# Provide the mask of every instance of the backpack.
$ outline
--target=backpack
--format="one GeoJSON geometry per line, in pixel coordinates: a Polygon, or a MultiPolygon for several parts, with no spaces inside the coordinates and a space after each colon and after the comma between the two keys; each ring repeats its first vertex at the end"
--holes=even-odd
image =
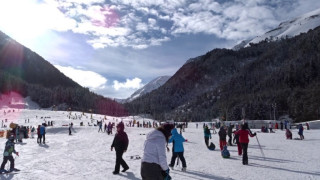
{"type": "Polygon", "coordinates": [[[230,158],[230,154],[228,150],[227,151],[227,146],[224,146],[222,151],[221,154],[223,158],[230,158]]]}

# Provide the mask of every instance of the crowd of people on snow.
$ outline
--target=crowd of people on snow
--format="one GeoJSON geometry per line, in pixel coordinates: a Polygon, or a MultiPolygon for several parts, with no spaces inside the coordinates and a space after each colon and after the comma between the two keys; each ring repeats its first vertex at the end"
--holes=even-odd
{"type": "MultiPolygon", "coordinates": [[[[143,155],[141,159],[141,167],[140,172],[142,179],[146,180],[151,179],[171,179],[170,174],[170,169],[173,169],[177,158],[179,159],[177,162],[181,161],[182,165],[182,171],[186,171],[187,165],[184,155],[184,148],[183,143],[188,141],[182,135],[182,134],[188,126],[188,122],[178,123],[165,123],[161,124],[153,121],[153,123],[144,121],[141,123],[135,120],[132,120],[125,126],[132,127],[155,128],[147,134],[143,149],[143,155]],[[170,151],[168,145],[172,143],[172,154],[171,161],[167,163],[166,151],[170,151]],[[177,132],[179,128],[181,132],[177,132]]],[[[239,124],[230,124],[227,126],[219,122],[213,123],[203,124],[203,128],[205,144],[209,149],[209,139],[212,139],[211,129],[215,135],[215,128],[219,129],[218,133],[219,139],[219,144],[222,157],[226,158],[230,158],[230,153],[227,148],[229,146],[237,145],[238,155],[242,157],[242,165],[248,165],[248,151],[249,137],[254,137],[258,135],[252,132],[249,127],[248,123],[244,122],[239,124]]],[[[22,142],[22,138],[29,138],[29,134],[31,134],[31,138],[34,138],[34,134],[37,133],[37,143],[41,144],[45,144],[46,125],[53,125],[52,121],[47,123],[44,123],[36,128],[31,126],[26,126],[15,124],[11,126],[12,130],[8,134],[4,152],[4,157],[1,166],[0,173],[5,173],[19,170],[14,167],[14,159],[11,153],[14,153],[19,156],[19,153],[15,151],[15,142],[22,142]],[[4,168],[8,160],[10,163],[10,168],[7,172],[4,168]]],[[[103,120],[97,121],[98,132],[104,132],[111,134],[114,127],[116,128],[116,133],[111,145],[111,151],[115,150],[116,154],[116,160],[113,174],[119,174],[121,165],[123,169],[121,172],[125,172],[130,168],[123,158],[123,154],[127,151],[129,143],[128,134],[124,131],[125,125],[121,120],[117,125],[113,122],[108,122],[103,125],[103,120]]],[[[277,129],[286,130],[285,134],[288,139],[292,139],[291,125],[285,121],[285,123],[281,122],[275,124],[274,128],[270,121],[268,125],[261,128],[261,132],[275,132],[272,130],[277,129]]],[[[303,125],[299,124],[297,128],[301,140],[305,139],[303,133],[304,129],[303,125]]],[[[70,136],[73,127],[73,123],[69,123],[69,134],[70,136]]],[[[310,129],[309,124],[306,123],[307,129],[310,129]]],[[[198,122],[195,127],[198,128],[198,122]]]]}

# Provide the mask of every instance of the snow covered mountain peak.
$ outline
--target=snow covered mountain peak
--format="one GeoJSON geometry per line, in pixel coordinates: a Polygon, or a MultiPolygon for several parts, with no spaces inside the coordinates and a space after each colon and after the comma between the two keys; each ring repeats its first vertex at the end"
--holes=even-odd
{"type": "Polygon", "coordinates": [[[287,21],[280,23],[278,27],[272,30],[267,32],[263,35],[257,37],[249,41],[249,40],[242,41],[241,43],[237,45],[232,49],[237,50],[238,50],[244,47],[246,47],[250,46],[250,43],[258,43],[265,40],[274,41],[279,40],[283,38],[296,36],[302,33],[308,32],[311,29],[313,29],[319,26],[320,26],[320,9],[318,9],[311,12],[305,14],[297,18],[287,21]]]}
{"type": "Polygon", "coordinates": [[[137,98],[154,90],[158,88],[168,81],[169,80],[171,76],[161,76],[154,79],[143,87],[139,89],[130,96],[126,101],[129,102],[137,98]]]}

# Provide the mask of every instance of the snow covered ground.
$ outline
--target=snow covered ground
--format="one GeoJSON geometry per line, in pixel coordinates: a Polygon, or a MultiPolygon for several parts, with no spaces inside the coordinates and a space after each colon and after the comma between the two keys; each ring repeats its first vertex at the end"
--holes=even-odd
{"type": "MultiPolygon", "coordinates": [[[[86,179],[95,180],[110,179],[114,180],[121,179],[141,179],[140,172],[140,160],[131,159],[130,156],[138,155],[142,155],[143,144],[147,133],[153,129],[130,127],[126,127],[125,131],[127,132],[129,139],[129,144],[128,151],[124,154],[124,158],[131,169],[119,175],[113,175],[115,160],[115,151],[111,152],[109,148],[115,135],[108,135],[105,133],[98,133],[98,127],[92,126],[87,126],[89,121],[91,125],[90,114],[86,114],[87,118],[84,115],[81,120],[67,118],[68,112],[39,110],[16,110],[5,115],[1,109],[0,112],[0,124],[3,119],[8,119],[7,125],[12,121],[22,125],[33,126],[43,123],[46,116],[46,121],[55,121],[54,127],[47,127],[46,142],[48,144],[42,145],[37,144],[36,139],[24,139],[22,143],[16,144],[16,150],[20,153],[20,157],[15,157],[16,168],[22,169],[20,173],[0,175],[0,179],[17,179],[21,180],[42,179],[70,179],[82,180],[86,179]],[[75,131],[72,136],[68,136],[68,127],[62,125],[70,123],[73,122],[75,131]],[[85,126],[79,127],[80,122],[84,122],[85,126]],[[29,123],[24,122],[29,119],[29,123]]],[[[237,151],[236,146],[229,147],[231,155],[231,159],[223,159],[220,154],[220,150],[209,151],[204,144],[202,122],[197,130],[195,123],[191,123],[182,136],[189,140],[184,144],[185,148],[185,156],[187,163],[187,172],[180,172],[181,167],[174,167],[179,170],[170,171],[172,178],[177,180],[184,179],[214,179],[218,180],[235,179],[294,179],[298,180],[305,179],[320,179],[320,157],[317,152],[320,145],[320,130],[304,130],[305,140],[286,140],[284,131],[278,130],[274,133],[258,133],[258,138],[266,158],[262,156],[256,137],[251,138],[248,151],[249,159],[249,165],[246,166],[242,165],[241,157],[237,155],[237,151]]],[[[6,139],[0,137],[0,152],[3,152],[6,139]]],[[[211,140],[218,148],[218,135],[214,133],[211,140]]],[[[100,115],[93,115],[94,123],[105,116],[100,115]]],[[[107,122],[111,121],[122,120],[120,118],[107,117],[107,122]]],[[[72,112],[72,117],[81,115],[81,112],[72,112]]],[[[293,137],[298,137],[297,130],[293,130],[293,137]]],[[[122,118],[126,122],[133,119],[131,117],[122,118]]],[[[168,163],[171,157],[171,152],[167,153],[168,163]]],[[[134,117],[142,122],[142,118],[134,117]]]]}

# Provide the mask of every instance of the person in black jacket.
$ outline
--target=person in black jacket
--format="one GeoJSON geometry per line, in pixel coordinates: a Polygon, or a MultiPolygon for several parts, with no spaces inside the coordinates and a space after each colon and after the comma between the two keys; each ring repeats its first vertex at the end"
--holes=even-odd
{"type": "Polygon", "coordinates": [[[120,168],[120,164],[123,168],[122,172],[128,171],[129,167],[123,159],[122,156],[124,152],[126,152],[128,145],[129,142],[127,134],[124,131],[124,126],[123,122],[120,122],[117,126],[117,133],[114,138],[113,142],[111,146],[111,152],[115,147],[116,155],[116,160],[115,169],[113,172],[113,174],[119,174],[120,168]]]}
{"type": "Polygon", "coordinates": [[[220,148],[221,152],[223,149],[223,147],[227,145],[226,139],[227,133],[225,129],[225,126],[221,126],[219,131],[218,134],[219,134],[220,148]]]}

